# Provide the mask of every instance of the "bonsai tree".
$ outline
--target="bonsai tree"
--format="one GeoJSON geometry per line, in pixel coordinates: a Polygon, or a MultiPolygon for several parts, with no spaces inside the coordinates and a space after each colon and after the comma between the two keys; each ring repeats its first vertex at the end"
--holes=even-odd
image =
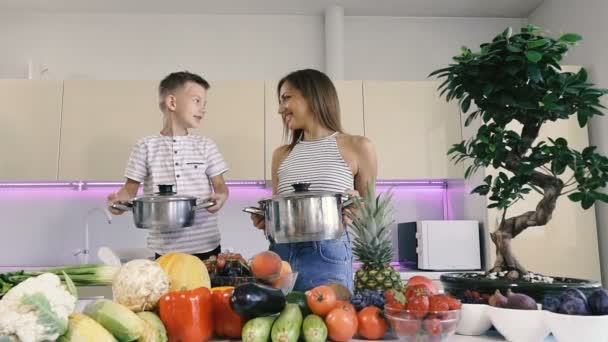
{"type": "Polygon", "coordinates": [[[487,175],[482,183],[470,192],[489,196],[489,207],[503,211],[498,227],[490,236],[496,247],[496,261],[490,272],[507,271],[506,278],[517,279],[528,272],[513,253],[511,241],[529,227],[545,225],[549,222],[559,197],[566,195],[571,201],[578,202],[584,210],[590,208],[596,200],[608,202],[608,195],[600,191],[608,182],[608,158],[595,152],[595,145],[578,151],[570,147],[567,140],[561,137],[544,141],[538,139],[539,131],[544,124],[550,121],[566,120],[575,115],[581,128],[585,126],[591,116],[602,115],[600,99],[608,90],[595,88],[587,79],[587,73],[584,68],[576,73],[561,71],[560,62],[569,49],[583,38],[578,34],[566,33],[556,39],[546,35],[536,26],[528,25],[515,35],[510,27],[489,42],[482,44],[478,53],[463,47],[461,54],[453,58],[453,64],[429,74],[445,80],[438,88],[447,101],[458,100],[467,126],[478,117],[482,120],[475,136],[452,146],[448,153],[456,163],[470,159],[464,178],[468,178],[480,168],[493,167],[499,170],[498,176],[487,175]],[[531,192],[536,191],[542,196],[535,209],[508,217],[508,208],[531,192]]]}

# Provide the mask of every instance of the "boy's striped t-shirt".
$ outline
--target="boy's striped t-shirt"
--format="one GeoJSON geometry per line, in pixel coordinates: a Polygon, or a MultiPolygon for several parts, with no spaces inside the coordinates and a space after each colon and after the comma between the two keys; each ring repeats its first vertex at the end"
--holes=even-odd
{"type": "MultiPolygon", "coordinates": [[[[144,194],[152,194],[158,192],[158,185],[173,184],[173,190],[179,194],[193,196],[203,200],[207,199],[213,191],[210,178],[228,172],[228,166],[220,153],[216,144],[209,138],[195,135],[177,136],[169,136],[158,135],[144,137],[137,142],[130,155],[124,176],[144,184],[144,194]]],[[[212,214],[203,209],[196,212],[194,225],[190,227],[161,232],[153,229],[149,229],[148,247],[158,254],[165,254],[172,251],[178,251],[188,253],[203,253],[215,249],[220,243],[220,234],[217,221],[217,214],[212,214]]]]}

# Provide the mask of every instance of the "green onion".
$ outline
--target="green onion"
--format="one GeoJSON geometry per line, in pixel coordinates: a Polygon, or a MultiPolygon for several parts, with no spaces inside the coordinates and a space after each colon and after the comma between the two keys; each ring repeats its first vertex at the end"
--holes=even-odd
{"type": "Polygon", "coordinates": [[[66,266],[30,271],[22,270],[0,274],[0,296],[4,295],[9,289],[28,278],[35,277],[44,273],[51,273],[55,274],[65,281],[64,273],[68,275],[75,285],[106,285],[111,284],[113,279],[120,267],[102,264],[85,264],[87,265],[66,266]]]}

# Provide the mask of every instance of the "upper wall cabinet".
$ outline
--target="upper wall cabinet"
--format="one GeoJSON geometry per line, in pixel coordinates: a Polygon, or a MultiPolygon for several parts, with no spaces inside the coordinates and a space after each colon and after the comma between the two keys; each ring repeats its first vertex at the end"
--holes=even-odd
{"type": "Polygon", "coordinates": [[[264,180],[264,81],[212,81],[208,94],[207,112],[202,122],[201,127],[193,132],[212,138],[216,143],[221,153],[231,170],[225,175],[225,179],[236,180],[264,180]]]}
{"type": "Polygon", "coordinates": [[[122,180],[128,157],[135,142],[142,136],[158,134],[162,126],[162,115],[159,109],[157,95],[158,81],[121,81],[74,80],[64,82],[64,98],[61,133],[61,152],[59,162],[59,180],[122,180]]]}
{"type": "MultiPolygon", "coordinates": [[[[341,112],[341,120],[343,128],[346,133],[357,135],[364,135],[363,108],[362,85],[362,81],[333,81],[338,94],[341,112]]],[[[266,141],[265,146],[265,175],[267,180],[271,181],[271,161],[273,151],[278,147],[286,143],[283,139],[283,124],[278,111],[277,81],[270,82],[266,82],[266,107],[265,111],[266,115],[265,120],[266,141]]]]}
{"type": "MultiPolygon", "coordinates": [[[[157,81],[65,81],[65,94],[63,114],[59,178],[67,180],[122,180],[128,157],[136,141],[141,137],[159,134],[162,127],[163,118],[158,106],[157,81]]],[[[225,179],[242,180],[263,179],[264,135],[264,85],[263,81],[224,81],[213,82],[208,94],[207,111],[200,128],[191,133],[209,136],[214,140],[231,169],[225,179]]]]}
{"type": "Polygon", "coordinates": [[[447,103],[437,92],[438,82],[428,81],[397,82],[391,81],[364,81],[363,90],[366,136],[375,144],[378,156],[378,179],[439,179],[463,177],[462,164],[454,165],[447,153],[452,145],[461,141],[460,110],[455,102],[447,103]]]}
{"type": "Polygon", "coordinates": [[[57,175],[62,93],[62,81],[0,80],[0,101],[2,105],[0,109],[0,156],[0,181],[57,180],[57,175]]]}

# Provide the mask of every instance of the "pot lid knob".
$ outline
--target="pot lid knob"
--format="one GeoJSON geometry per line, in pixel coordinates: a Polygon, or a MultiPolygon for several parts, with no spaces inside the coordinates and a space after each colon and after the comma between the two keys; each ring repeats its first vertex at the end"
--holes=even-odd
{"type": "Polygon", "coordinates": [[[175,193],[173,190],[173,185],[169,185],[158,185],[159,190],[158,194],[161,195],[174,195],[175,193]]]}
{"type": "Polygon", "coordinates": [[[308,190],[311,185],[311,183],[296,183],[292,184],[292,188],[293,187],[295,192],[304,192],[308,191],[308,190]]]}

